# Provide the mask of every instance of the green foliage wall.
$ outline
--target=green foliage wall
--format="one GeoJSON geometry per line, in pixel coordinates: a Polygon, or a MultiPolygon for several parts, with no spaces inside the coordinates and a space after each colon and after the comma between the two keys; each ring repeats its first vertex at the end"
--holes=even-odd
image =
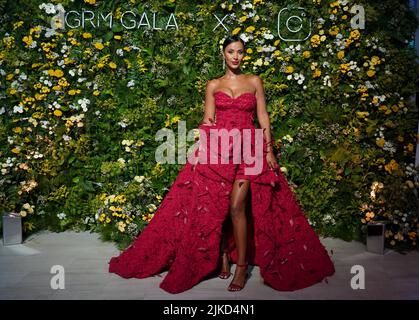
{"type": "MultiPolygon", "coordinates": [[[[1,120],[0,135],[0,208],[2,212],[17,211],[24,217],[24,229],[27,234],[45,228],[57,231],[70,229],[99,231],[107,239],[116,240],[122,248],[149,222],[182,165],[157,164],[153,154],[160,142],[155,141],[155,133],[162,128],[177,129],[180,120],[186,121],[188,129],[196,128],[203,115],[205,84],[224,73],[220,51],[221,41],[229,34],[239,34],[247,43],[243,72],[261,75],[263,79],[274,138],[280,142],[275,146],[283,172],[298,196],[312,225],[321,234],[347,239],[364,239],[366,222],[377,220],[389,220],[386,236],[388,246],[398,249],[418,248],[418,168],[414,168],[418,111],[411,97],[417,90],[417,66],[415,54],[409,43],[418,22],[404,0],[397,4],[389,0],[368,2],[311,0],[291,1],[178,1],[99,1],[4,1],[0,3],[2,13],[0,53],[1,120]],[[59,11],[59,3],[67,11],[93,12],[95,19],[84,26],[51,30],[51,20],[59,11]],[[292,13],[303,14],[303,27],[300,33],[290,34],[284,26],[284,19],[292,13]],[[353,29],[351,8],[358,3],[365,9],[365,29],[353,29]],[[139,25],[144,12],[152,26],[155,11],[155,24],[161,31],[139,25]],[[112,13],[115,24],[97,23],[97,18],[112,13]],[[131,27],[134,13],[134,29],[124,28],[119,19],[124,16],[131,27]],[[289,41],[279,38],[279,32],[283,38],[291,36],[307,40],[289,41]],[[175,22],[179,28],[165,27],[175,22]]],[[[77,15],[73,14],[70,25],[77,24],[77,15]]]]}

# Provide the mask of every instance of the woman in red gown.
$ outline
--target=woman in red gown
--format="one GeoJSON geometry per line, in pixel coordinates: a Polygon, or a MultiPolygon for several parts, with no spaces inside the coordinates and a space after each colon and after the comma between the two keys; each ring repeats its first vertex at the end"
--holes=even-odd
{"type": "Polygon", "coordinates": [[[272,149],[272,141],[262,81],[260,77],[241,73],[240,64],[244,56],[245,42],[235,35],[224,40],[223,54],[227,68],[225,75],[220,78],[209,81],[206,88],[205,112],[203,122],[199,127],[201,136],[193,153],[180,172],[149,224],[127,249],[109,261],[109,271],[126,278],[145,278],[169,270],[159,287],[171,293],[178,293],[189,289],[204,279],[218,272],[220,278],[227,279],[230,275],[230,263],[237,263],[234,276],[228,287],[229,292],[243,289],[248,277],[247,268],[249,264],[259,266],[264,283],[278,290],[291,291],[310,286],[335,273],[334,266],[326,250],[309,224],[301,208],[282,173],[272,149]],[[229,136],[227,152],[230,162],[220,163],[226,149],[222,147],[215,149],[216,162],[211,162],[209,158],[215,151],[208,138],[214,129],[238,130],[241,137],[250,131],[250,140],[243,139],[243,151],[245,142],[249,141],[251,151],[260,161],[260,168],[255,173],[248,170],[253,167],[246,161],[232,161],[232,144],[229,136]],[[197,160],[205,149],[210,150],[206,155],[207,163],[197,160]],[[263,133],[262,147],[258,149],[257,133],[263,133]],[[256,112],[261,129],[255,127],[253,123],[256,112]],[[263,151],[262,156],[257,157],[257,150],[263,151]]]}

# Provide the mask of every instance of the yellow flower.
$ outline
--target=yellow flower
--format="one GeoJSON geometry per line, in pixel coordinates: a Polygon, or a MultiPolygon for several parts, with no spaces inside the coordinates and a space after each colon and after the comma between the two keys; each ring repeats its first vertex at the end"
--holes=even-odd
{"type": "Polygon", "coordinates": [[[316,68],[313,72],[313,78],[321,77],[320,76],[321,74],[321,70],[317,69],[316,68]]]}
{"type": "Polygon", "coordinates": [[[101,92],[97,90],[96,89],[93,93],[94,96],[98,96],[100,93],[101,92]]]}
{"type": "Polygon", "coordinates": [[[83,33],[83,38],[87,39],[92,38],[92,34],[88,32],[84,32],[86,33],[83,33]]]}
{"type": "Polygon", "coordinates": [[[356,114],[358,118],[365,118],[369,116],[369,113],[367,112],[357,111],[356,114]]]}
{"type": "Polygon", "coordinates": [[[30,36],[24,36],[22,40],[24,43],[25,41],[26,46],[29,47],[33,42],[32,36],[28,35],[30,36]]]}
{"type": "Polygon", "coordinates": [[[18,21],[14,23],[13,24],[13,28],[14,30],[18,28],[23,25],[24,22],[22,21],[18,21]]]}
{"type": "Polygon", "coordinates": [[[22,128],[20,127],[15,127],[14,129],[13,127],[13,132],[17,133],[19,133],[17,134],[22,133],[22,128]]]}
{"type": "Polygon", "coordinates": [[[175,123],[179,121],[180,119],[180,117],[178,116],[176,116],[171,119],[171,123],[175,123]]]}
{"type": "Polygon", "coordinates": [[[381,139],[377,139],[376,142],[377,145],[382,148],[384,146],[385,140],[384,138],[379,138],[381,139]]]}
{"type": "Polygon", "coordinates": [[[349,69],[349,67],[350,69],[349,64],[341,64],[340,66],[340,70],[342,73],[346,73],[349,69]]]}
{"type": "Polygon", "coordinates": [[[120,40],[123,38],[119,35],[114,35],[114,37],[116,40],[120,40]]]}
{"type": "Polygon", "coordinates": [[[36,100],[43,100],[44,99],[46,95],[45,94],[41,94],[37,93],[35,95],[36,100]]]}
{"type": "Polygon", "coordinates": [[[291,66],[287,66],[284,71],[285,73],[290,74],[294,72],[294,68],[291,66]]]}
{"type": "Polygon", "coordinates": [[[118,229],[120,232],[124,232],[125,230],[126,224],[124,222],[120,221],[119,223],[118,221],[118,229]]]}
{"type": "Polygon", "coordinates": [[[101,50],[104,48],[104,45],[101,43],[100,42],[96,42],[94,45],[96,49],[101,50]]]}
{"type": "Polygon", "coordinates": [[[84,2],[92,5],[96,3],[96,0],[84,0],[84,2]]]}
{"type": "Polygon", "coordinates": [[[11,152],[17,154],[21,153],[20,152],[20,147],[16,147],[12,149],[11,152]]]}
{"type": "Polygon", "coordinates": [[[358,29],[356,29],[352,31],[351,30],[350,37],[351,38],[355,40],[359,39],[360,35],[360,33],[358,29]]]}
{"type": "Polygon", "coordinates": [[[72,89],[68,91],[68,94],[71,95],[75,95],[81,92],[80,89],[72,89]]]}
{"type": "Polygon", "coordinates": [[[374,66],[380,64],[381,62],[380,58],[377,56],[373,56],[371,59],[371,64],[374,66]]]}
{"type": "Polygon", "coordinates": [[[339,32],[339,28],[338,26],[334,26],[329,29],[329,34],[333,36],[336,36],[339,32]]]}
{"type": "Polygon", "coordinates": [[[54,115],[58,117],[62,116],[62,111],[58,109],[57,109],[55,110],[54,111],[54,115]]]}
{"type": "Polygon", "coordinates": [[[246,28],[245,31],[249,33],[252,33],[255,29],[255,27],[254,26],[250,26],[246,28]]]}
{"type": "Polygon", "coordinates": [[[245,51],[249,54],[252,54],[253,52],[254,51],[250,48],[249,48],[245,51]]]}
{"type": "Polygon", "coordinates": [[[114,62],[110,62],[109,65],[110,68],[115,69],[117,68],[117,66],[114,62]]]}
{"type": "Polygon", "coordinates": [[[375,71],[370,69],[370,70],[367,71],[368,78],[369,77],[373,77],[375,75],[375,71]]]}
{"type": "Polygon", "coordinates": [[[235,28],[232,32],[232,35],[235,35],[239,33],[241,29],[241,27],[239,27],[235,28]]]}
{"type": "Polygon", "coordinates": [[[380,105],[379,108],[380,110],[384,111],[384,112],[388,110],[387,106],[385,105],[380,105]]]}
{"type": "Polygon", "coordinates": [[[313,35],[310,40],[311,42],[311,46],[314,47],[318,47],[318,46],[320,43],[320,36],[318,35],[313,35]]]}
{"type": "Polygon", "coordinates": [[[58,69],[54,70],[50,69],[49,71],[48,69],[48,73],[51,77],[52,76],[59,78],[63,76],[64,74],[64,72],[62,70],[58,69]]]}
{"type": "Polygon", "coordinates": [[[410,143],[407,145],[407,149],[409,152],[413,152],[414,147],[412,143],[410,143]]]}
{"type": "Polygon", "coordinates": [[[302,55],[304,59],[305,58],[309,58],[311,55],[310,51],[304,51],[302,55]]]}
{"type": "Polygon", "coordinates": [[[337,55],[339,59],[343,59],[345,55],[345,52],[343,51],[339,51],[337,54],[337,55]]]}

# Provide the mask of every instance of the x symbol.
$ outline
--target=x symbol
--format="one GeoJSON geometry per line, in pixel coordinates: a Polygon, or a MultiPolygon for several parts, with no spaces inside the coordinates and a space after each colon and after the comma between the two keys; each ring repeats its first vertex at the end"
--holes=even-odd
{"type": "Polygon", "coordinates": [[[222,23],[223,21],[227,16],[226,14],[222,19],[222,20],[219,19],[217,15],[213,14],[219,22],[214,28],[213,31],[221,24],[227,32],[229,31],[227,27],[222,23]]]}

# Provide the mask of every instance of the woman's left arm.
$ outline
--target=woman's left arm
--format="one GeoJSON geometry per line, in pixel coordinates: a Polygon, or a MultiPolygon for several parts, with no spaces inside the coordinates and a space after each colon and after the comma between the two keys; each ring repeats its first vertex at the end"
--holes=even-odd
{"type": "Polygon", "coordinates": [[[264,132],[264,139],[266,143],[266,151],[267,149],[266,159],[270,168],[275,170],[278,166],[275,156],[273,152],[273,143],[271,133],[270,125],[270,121],[268,113],[266,109],[266,101],[265,94],[263,86],[263,81],[259,76],[255,75],[252,79],[256,88],[257,108],[257,115],[258,121],[262,129],[264,129],[263,134],[264,132]]]}

